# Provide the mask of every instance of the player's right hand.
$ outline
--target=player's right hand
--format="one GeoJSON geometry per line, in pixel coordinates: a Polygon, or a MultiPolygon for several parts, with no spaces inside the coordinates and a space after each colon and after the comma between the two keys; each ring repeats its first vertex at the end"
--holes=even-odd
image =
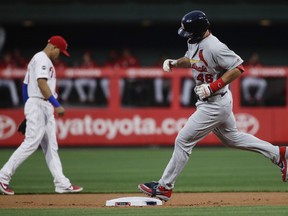
{"type": "Polygon", "coordinates": [[[57,114],[59,117],[64,116],[65,113],[65,109],[61,106],[60,106],[55,109],[57,114]]]}
{"type": "Polygon", "coordinates": [[[196,86],[194,90],[197,95],[198,95],[201,100],[202,100],[210,96],[211,96],[212,92],[212,91],[209,84],[202,84],[198,86],[196,86]]]}
{"type": "Polygon", "coordinates": [[[172,71],[171,69],[176,66],[177,62],[177,60],[170,59],[166,59],[163,63],[163,70],[167,72],[171,72],[172,71]]]}

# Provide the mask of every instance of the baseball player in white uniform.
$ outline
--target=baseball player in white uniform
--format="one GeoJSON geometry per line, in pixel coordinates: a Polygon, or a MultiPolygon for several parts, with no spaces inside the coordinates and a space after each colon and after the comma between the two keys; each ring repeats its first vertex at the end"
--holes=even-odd
{"type": "Polygon", "coordinates": [[[63,116],[65,112],[64,108],[60,104],[57,99],[56,86],[56,72],[54,67],[52,61],[60,56],[60,52],[69,57],[67,50],[67,43],[63,37],[55,35],[50,38],[44,50],[35,54],[29,63],[23,84],[23,98],[25,102],[24,112],[27,123],[24,141],[11,156],[7,162],[0,171],[0,191],[5,194],[10,195],[14,195],[14,191],[9,186],[10,181],[17,168],[31,155],[37,150],[40,144],[45,155],[46,162],[51,173],[54,179],[55,188],[55,192],[60,193],[73,193],[82,191],[84,189],[78,186],[72,185],[69,179],[65,177],[62,170],[62,165],[58,153],[58,145],[56,137],[56,127],[54,115],[54,107],[58,116],[63,116]]]}
{"type": "Polygon", "coordinates": [[[260,153],[269,159],[281,168],[283,182],[287,182],[287,158],[286,147],[279,147],[266,142],[246,133],[239,132],[236,127],[236,123],[232,109],[232,96],[228,84],[239,77],[245,70],[242,64],[243,60],[213,35],[210,30],[210,24],[205,14],[201,11],[196,10],[188,13],[182,18],[181,27],[178,31],[179,35],[188,39],[188,49],[185,56],[176,60],[172,59],[165,60],[163,64],[163,70],[169,72],[175,67],[192,68],[193,76],[196,82],[195,92],[199,98],[196,104],[196,110],[189,118],[186,124],[180,131],[175,141],[174,152],[159,181],[155,181],[139,184],[138,187],[141,191],[150,196],[156,197],[167,202],[171,196],[176,179],[179,175],[187,163],[193,148],[196,144],[212,131],[221,141],[225,145],[236,148],[248,150],[260,153]]]}

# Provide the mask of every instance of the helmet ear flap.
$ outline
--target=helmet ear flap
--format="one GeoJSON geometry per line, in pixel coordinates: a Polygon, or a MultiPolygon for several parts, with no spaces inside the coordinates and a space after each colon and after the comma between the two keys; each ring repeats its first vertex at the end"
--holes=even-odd
{"type": "Polygon", "coordinates": [[[180,27],[178,30],[178,35],[180,35],[182,37],[187,38],[191,38],[192,36],[192,34],[186,31],[185,30],[183,27],[180,27]]]}

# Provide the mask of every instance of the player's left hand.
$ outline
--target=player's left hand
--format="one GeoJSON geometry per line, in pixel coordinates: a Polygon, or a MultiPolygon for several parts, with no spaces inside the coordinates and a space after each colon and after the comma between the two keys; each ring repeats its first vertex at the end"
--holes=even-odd
{"type": "Polygon", "coordinates": [[[212,92],[212,91],[209,84],[203,84],[195,87],[195,92],[199,97],[201,100],[206,98],[210,96],[211,96],[212,92]]]}
{"type": "Polygon", "coordinates": [[[60,117],[64,116],[65,112],[65,109],[61,106],[60,106],[55,109],[58,116],[60,117]]]}

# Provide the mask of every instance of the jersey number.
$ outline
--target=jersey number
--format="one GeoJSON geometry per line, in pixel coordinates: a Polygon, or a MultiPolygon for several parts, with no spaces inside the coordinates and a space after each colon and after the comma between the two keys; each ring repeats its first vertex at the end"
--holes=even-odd
{"type": "Polygon", "coordinates": [[[209,74],[205,74],[201,73],[197,76],[197,80],[201,81],[203,83],[212,83],[213,81],[213,75],[209,74]]]}

